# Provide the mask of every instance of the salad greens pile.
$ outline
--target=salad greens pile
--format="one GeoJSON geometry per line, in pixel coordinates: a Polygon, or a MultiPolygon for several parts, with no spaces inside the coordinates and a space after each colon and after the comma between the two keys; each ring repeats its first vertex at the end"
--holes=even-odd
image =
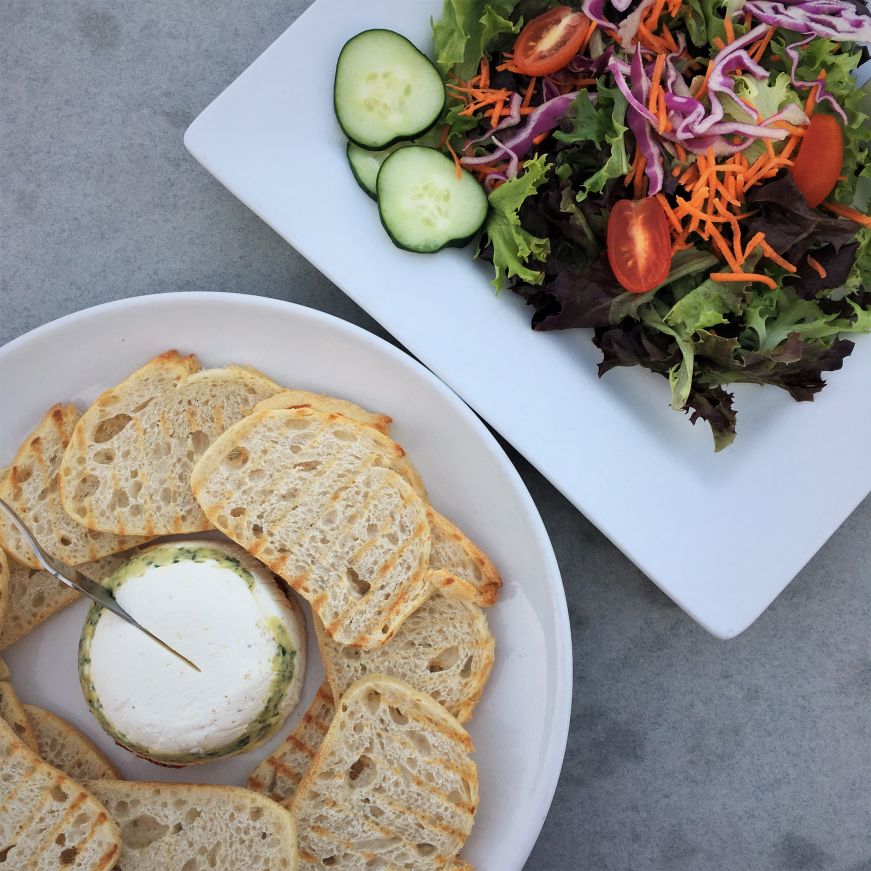
{"type": "Polygon", "coordinates": [[[741,382],[779,386],[797,400],[812,400],[825,384],[824,373],[839,369],[854,347],[849,335],[871,331],[871,220],[867,216],[871,186],[871,135],[854,74],[871,39],[871,21],[860,0],[589,0],[565,11],[582,12],[587,31],[582,44],[561,68],[535,76],[520,58],[525,25],[558,5],[544,0],[445,0],[443,15],[433,23],[435,61],[447,81],[448,102],[438,127],[440,148],[477,177],[489,195],[490,207],[478,253],[493,264],[496,289],[508,288],[531,305],[533,330],[591,328],[602,355],[600,375],[617,366],[642,366],[669,379],[673,407],[710,424],[718,451],[734,440],[737,420],[729,385],[741,382]],[[643,220],[638,258],[662,260],[664,278],[649,290],[630,292],[619,280],[611,247],[638,229],[607,227],[616,204],[626,198],[666,215],[671,250],[644,249],[643,220]],[[802,146],[821,176],[832,173],[828,191],[810,192],[798,169],[802,146]]]}

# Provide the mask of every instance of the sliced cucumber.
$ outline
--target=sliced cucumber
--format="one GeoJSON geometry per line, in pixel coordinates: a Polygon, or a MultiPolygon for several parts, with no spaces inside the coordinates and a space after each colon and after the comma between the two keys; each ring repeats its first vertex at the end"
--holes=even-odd
{"type": "Polygon", "coordinates": [[[483,188],[465,169],[458,179],[453,160],[435,149],[421,146],[407,146],[396,151],[383,162],[377,178],[377,196],[382,223],[396,245],[404,249],[420,253],[435,252],[446,246],[463,246],[481,229],[487,214],[488,200],[483,188]]]}
{"type": "Polygon", "coordinates": [[[409,143],[401,142],[393,145],[386,149],[375,151],[364,149],[352,142],[349,142],[346,150],[347,158],[354,176],[359,185],[374,199],[376,198],[376,182],[378,173],[382,164],[391,153],[409,143]]]}
{"type": "Polygon", "coordinates": [[[334,103],[337,120],[348,138],[364,148],[372,150],[382,149],[402,139],[411,139],[425,132],[436,122],[445,105],[445,88],[441,75],[429,59],[404,37],[391,30],[367,30],[350,39],[344,46],[338,58],[334,87],[334,103]]]}

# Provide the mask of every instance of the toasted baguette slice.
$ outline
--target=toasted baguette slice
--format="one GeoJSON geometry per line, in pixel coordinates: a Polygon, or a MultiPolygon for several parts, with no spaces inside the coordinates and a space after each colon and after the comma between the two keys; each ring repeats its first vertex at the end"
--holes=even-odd
{"type": "Polygon", "coordinates": [[[337,703],[336,714],[315,759],[295,793],[290,807],[297,821],[301,869],[313,869],[336,863],[345,871],[364,871],[380,860],[382,867],[412,868],[419,871],[444,868],[458,852],[470,832],[478,802],[477,770],[470,756],[472,741],[458,722],[433,699],[390,677],[371,675],[355,683],[337,703]]]}
{"type": "Polygon", "coordinates": [[[430,547],[430,531],[422,500],[397,472],[405,466],[403,449],[370,427],[335,414],[325,414],[306,409],[256,412],[220,436],[197,463],[190,482],[205,513],[216,527],[260,559],[309,601],[329,635],[341,643],[370,648],[385,643],[430,593],[426,576],[430,547]]]}
{"type": "Polygon", "coordinates": [[[475,871],[474,867],[471,864],[460,859],[455,859],[449,867],[449,871],[475,871]]]}
{"type": "Polygon", "coordinates": [[[26,712],[36,737],[39,755],[47,762],[77,781],[106,778],[118,778],[119,774],[109,761],[90,741],[87,737],[60,717],[53,713],[33,705],[24,705],[26,712]]]}
{"type": "Polygon", "coordinates": [[[201,531],[211,528],[190,491],[189,476],[195,462],[215,437],[250,412],[256,402],[279,391],[281,387],[254,369],[237,366],[201,371],[194,357],[181,358],[176,352],[166,352],[99,397],[79,421],[61,465],[59,481],[64,509],[75,519],[90,528],[122,534],[156,535],[201,531]]]}
{"type": "Polygon", "coordinates": [[[252,772],[247,781],[247,787],[265,794],[275,801],[283,802],[291,798],[319,748],[333,718],[335,707],[328,683],[324,682],[318,690],[309,707],[295,728],[285,739],[275,752],[263,760],[252,772]]]}
{"type": "MultiPolygon", "coordinates": [[[[56,483],[62,459],[81,415],[74,406],[58,404],[52,407],[20,447],[8,472],[0,481],[0,497],[12,506],[31,529],[42,546],[53,556],[71,565],[80,565],[123,551],[148,539],[144,537],[120,536],[89,530],[78,523],[64,511],[56,483]]],[[[0,515],[0,545],[19,561],[33,568],[39,568],[40,564],[18,531],[4,515],[0,515]]]]}
{"type": "Polygon", "coordinates": [[[429,581],[445,595],[465,599],[483,607],[488,607],[495,603],[502,582],[500,574],[488,556],[457,527],[441,514],[429,507],[427,513],[431,528],[432,540],[429,568],[429,581]]]}
{"type": "Polygon", "coordinates": [[[17,737],[7,725],[0,720],[0,821],[0,851],[7,868],[31,871],[108,871],[115,867],[120,851],[120,833],[118,827],[93,795],[66,775],[43,761],[17,737]]]}
{"type": "Polygon", "coordinates": [[[468,602],[446,597],[436,592],[404,622],[390,642],[379,648],[367,651],[338,644],[328,637],[317,620],[315,627],[326,674],[333,696],[339,699],[353,683],[368,674],[385,674],[402,680],[421,692],[429,694],[462,723],[468,721],[489,677],[494,659],[494,641],[482,609],[468,602]]]}
{"type": "Polygon", "coordinates": [[[87,787],[102,801],[121,828],[122,846],[118,865],[125,871],[190,871],[294,871],[298,868],[294,819],[287,810],[260,794],[238,787],[96,780],[87,782],[87,787]]]}
{"type": "MultiPolygon", "coordinates": [[[[51,616],[78,599],[81,594],[59,581],[47,571],[32,569],[13,560],[9,560],[10,571],[9,604],[5,621],[0,630],[0,650],[4,650],[51,616]]],[[[110,573],[126,559],[127,555],[117,554],[77,567],[81,572],[93,580],[99,581],[110,573]]]]}
{"type": "Polygon", "coordinates": [[[24,705],[19,699],[11,682],[11,675],[4,661],[0,660],[0,703],[0,719],[10,726],[18,738],[24,742],[33,752],[38,752],[38,742],[26,709],[24,705]]]}
{"type": "Polygon", "coordinates": [[[7,612],[9,607],[11,582],[10,567],[5,551],[0,547],[0,635],[1,637],[7,612]]]}
{"type": "Polygon", "coordinates": [[[304,407],[327,413],[335,413],[374,427],[385,435],[389,435],[389,429],[392,419],[386,415],[372,413],[349,401],[327,395],[298,390],[284,390],[262,401],[255,406],[254,411],[299,408],[304,407]]]}

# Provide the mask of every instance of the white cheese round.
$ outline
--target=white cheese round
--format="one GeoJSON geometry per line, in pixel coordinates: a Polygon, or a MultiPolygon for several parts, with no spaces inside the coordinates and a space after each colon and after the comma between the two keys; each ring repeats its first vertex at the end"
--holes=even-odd
{"type": "Polygon", "coordinates": [[[241,549],[221,541],[180,541],[145,549],[126,563],[107,581],[117,600],[132,616],[199,666],[197,673],[124,620],[96,606],[89,613],[80,643],[80,676],[85,697],[93,713],[114,739],[140,755],[168,764],[185,764],[238,753],[266,740],[280,725],[298,701],[304,670],[304,621],[278,587],[270,572],[241,549]]]}

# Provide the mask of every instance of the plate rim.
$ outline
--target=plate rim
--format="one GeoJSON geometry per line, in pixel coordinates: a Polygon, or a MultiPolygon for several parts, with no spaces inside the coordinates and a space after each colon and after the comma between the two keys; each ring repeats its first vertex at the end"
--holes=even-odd
{"type": "Polygon", "coordinates": [[[542,772],[541,807],[526,817],[531,821],[517,857],[523,864],[533,849],[552,805],[564,761],[570,727],[573,690],[573,648],[570,619],[564,583],[552,543],[537,506],[514,464],[480,417],[444,382],[415,357],[362,327],[321,310],[287,300],[237,292],[203,291],[176,291],[123,298],[92,306],[55,318],[16,337],[0,347],[0,368],[11,355],[22,353],[32,341],[50,337],[70,324],[89,320],[95,313],[137,308],[181,304],[194,305],[216,303],[229,308],[246,308],[262,313],[277,310],[336,329],[364,344],[387,354],[395,365],[406,366],[416,371],[436,389],[474,429],[490,452],[509,485],[514,489],[524,505],[531,532],[542,549],[546,561],[542,571],[543,585],[553,605],[556,628],[554,668],[555,688],[550,746],[542,772]]]}

